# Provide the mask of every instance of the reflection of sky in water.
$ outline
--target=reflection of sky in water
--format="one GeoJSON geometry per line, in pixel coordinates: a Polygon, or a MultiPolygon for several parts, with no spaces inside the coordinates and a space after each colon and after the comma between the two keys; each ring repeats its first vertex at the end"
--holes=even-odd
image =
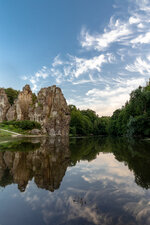
{"type": "Polygon", "coordinates": [[[129,171],[127,166],[117,161],[112,154],[106,154],[100,153],[96,160],[89,162],[82,161],[74,167],[69,167],[59,189],[54,192],[46,191],[43,189],[38,189],[33,181],[29,182],[25,192],[23,194],[18,190],[16,185],[8,185],[5,189],[1,188],[0,191],[0,201],[1,205],[0,210],[0,225],[15,224],[20,224],[25,225],[30,224],[34,225],[43,224],[98,224],[119,224],[117,225],[125,224],[139,224],[146,225],[150,224],[150,191],[143,189],[134,182],[134,177],[133,173],[129,171]]]}

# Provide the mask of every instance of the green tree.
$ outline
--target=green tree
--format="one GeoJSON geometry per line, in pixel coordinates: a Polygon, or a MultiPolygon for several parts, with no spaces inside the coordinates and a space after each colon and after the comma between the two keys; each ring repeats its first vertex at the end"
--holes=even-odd
{"type": "Polygon", "coordinates": [[[5,88],[5,92],[7,95],[8,100],[11,105],[15,103],[14,102],[17,98],[19,93],[20,92],[11,88],[7,88],[6,90],[5,88]]]}
{"type": "Polygon", "coordinates": [[[121,136],[121,135],[136,136],[149,136],[150,134],[149,130],[150,124],[150,82],[148,82],[146,86],[147,87],[141,87],[141,86],[135,90],[131,92],[130,96],[130,100],[125,104],[125,106],[120,109],[116,110],[110,120],[109,126],[109,130],[110,134],[121,136]]]}

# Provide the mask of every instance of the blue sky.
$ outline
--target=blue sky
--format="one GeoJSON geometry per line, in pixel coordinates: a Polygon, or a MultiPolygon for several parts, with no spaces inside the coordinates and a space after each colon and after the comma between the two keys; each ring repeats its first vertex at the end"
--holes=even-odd
{"type": "Polygon", "coordinates": [[[61,88],[69,104],[74,104],[81,109],[90,108],[94,110],[100,115],[111,115],[114,110],[122,106],[129,98],[129,93],[134,89],[140,85],[144,85],[149,80],[150,74],[150,0],[48,0],[26,0],[22,1],[18,0],[0,0],[0,87],[11,87],[21,90],[26,83],[30,84],[33,91],[36,92],[42,87],[50,86],[55,84],[61,88]]]}

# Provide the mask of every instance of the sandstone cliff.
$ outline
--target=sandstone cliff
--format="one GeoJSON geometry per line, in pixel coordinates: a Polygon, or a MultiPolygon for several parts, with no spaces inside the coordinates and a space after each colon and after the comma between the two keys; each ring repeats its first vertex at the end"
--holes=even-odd
{"type": "Polygon", "coordinates": [[[0,88],[0,122],[3,122],[1,121],[6,120],[6,115],[8,111],[9,107],[10,109],[10,104],[9,104],[7,96],[4,89],[2,88],[0,88]]]}
{"type": "Polygon", "coordinates": [[[42,128],[42,133],[47,134],[51,136],[55,136],[59,135],[61,136],[65,136],[69,135],[69,131],[70,113],[65,99],[60,88],[56,87],[55,85],[47,88],[43,88],[41,89],[36,97],[32,92],[29,85],[26,85],[23,89],[23,91],[19,93],[19,95],[12,106],[9,103],[4,89],[0,89],[0,122],[4,120],[28,120],[35,121],[40,123],[42,128]]]}

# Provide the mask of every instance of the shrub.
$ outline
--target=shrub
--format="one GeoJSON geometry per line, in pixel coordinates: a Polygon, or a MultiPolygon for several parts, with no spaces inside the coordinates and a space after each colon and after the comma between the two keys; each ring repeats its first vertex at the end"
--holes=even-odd
{"type": "Polygon", "coordinates": [[[23,121],[4,121],[1,125],[5,124],[4,125],[14,126],[16,128],[20,128],[24,130],[31,130],[36,128],[37,129],[41,129],[41,126],[38,122],[34,121],[25,120],[23,121]]]}
{"type": "Polygon", "coordinates": [[[32,93],[32,101],[34,105],[37,101],[37,97],[35,93],[32,93]]]}
{"type": "Polygon", "coordinates": [[[15,103],[14,102],[17,98],[19,93],[20,92],[11,88],[7,88],[6,90],[5,88],[5,92],[7,95],[8,100],[11,105],[15,103]]]}

